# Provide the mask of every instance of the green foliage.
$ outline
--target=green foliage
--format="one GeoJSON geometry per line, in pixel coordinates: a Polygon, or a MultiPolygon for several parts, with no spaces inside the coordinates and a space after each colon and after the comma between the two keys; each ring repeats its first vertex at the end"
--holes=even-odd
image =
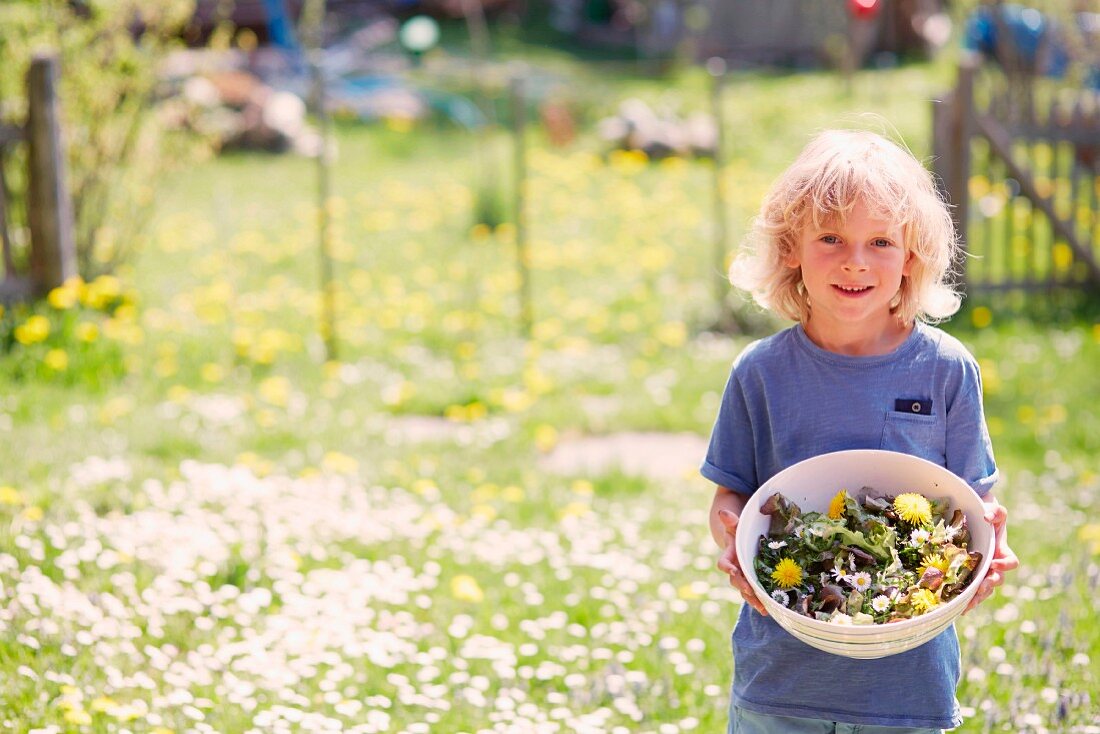
{"type": "MultiPolygon", "coordinates": [[[[0,5],[0,99],[0,122],[22,125],[26,117],[26,72],[36,52],[56,53],[60,60],[59,97],[62,109],[63,142],[68,152],[68,182],[73,200],[79,271],[88,278],[113,270],[137,248],[152,216],[153,182],[173,161],[184,157],[191,144],[164,140],[162,126],[153,113],[157,68],[166,52],[181,45],[177,35],[194,10],[194,0],[166,0],[154,3],[126,0],[72,3],[61,0],[9,0],[0,5]]],[[[12,224],[17,231],[16,242],[25,244],[26,211],[25,153],[15,153],[5,169],[13,197],[12,224]]]]}
{"type": "Polygon", "coordinates": [[[30,305],[18,305],[0,314],[0,374],[17,383],[32,380],[98,389],[106,386],[125,373],[124,345],[141,342],[141,329],[134,323],[135,311],[131,296],[122,292],[119,281],[114,276],[104,275],[88,284],[76,277],[50,293],[46,301],[30,305]]]}

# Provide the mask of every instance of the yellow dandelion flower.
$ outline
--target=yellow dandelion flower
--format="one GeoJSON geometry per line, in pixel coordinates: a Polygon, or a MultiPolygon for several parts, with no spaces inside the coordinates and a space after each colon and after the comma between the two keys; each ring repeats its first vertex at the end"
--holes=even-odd
{"type": "Polygon", "coordinates": [[[73,709],[66,711],[63,718],[68,723],[80,726],[85,726],[92,723],[92,718],[89,713],[82,709],[73,709]]]}
{"type": "Polygon", "coordinates": [[[44,364],[50,369],[54,371],[62,371],[66,370],[69,364],[69,359],[67,354],[64,350],[58,349],[51,349],[46,354],[43,359],[44,364]]]}
{"type": "Polygon", "coordinates": [[[560,519],[565,519],[571,517],[582,517],[591,513],[591,508],[587,503],[580,501],[575,501],[567,504],[558,513],[560,519]]]}
{"type": "Polygon", "coordinates": [[[220,365],[216,363],[206,363],[202,365],[200,372],[201,376],[204,381],[214,383],[221,382],[225,377],[225,369],[220,365]]]}
{"type": "Polygon", "coordinates": [[[484,600],[484,594],[476,579],[468,575],[458,575],[451,580],[451,588],[452,594],[457,600],[478,603],[484,600]]]}
{"type": "Polygon", "coordinates": [[[358,473],[359,469],[359,462],[353,457],[337,451],[329,451],[323,456],[322,465],[324,469],[337,474],[354,475],[358,473]]]}
{"type": "Polygon", "coordinates": [[[50,323],[48,319],[41,315],[34,315],[28,318],[26,322],[15,329],[15,337],[21,344],[28,345],[43,341],[50,335],[50,323]]]}
{"type": "Polygon", "coordinates": [[[928,499],[917,493],[904,493],[895,497],[893,504],[894,509],[901,519],[914,525],[931,523],[931,505],[928,499]]]}
{"type": "Polygon", "coordinates": [[[99,328],[95,323],[87,322],[82,322],[76,327],[75,334],[80,341],[87,343],[91,343],[95,342],[99,335],[99,328]]]}
{"type": "Polygon", "coordinates": [[[830,501],[828,509],[828,517],[832,519],[839,519],[844,516],[847,494],[845,490],[840,490],[830,501]]]}
{"type": "Polygon", "coordinates": [[[918,575],[923,575],[928,569],[933,568],[937,569],[945,574],[950,566],[950,562],[941,554],[931,554],[922,558],[922,563],[918,570],[918,575]]]}
{"type": "Polygon", "coordinates": [[[53,289],[48,294],[47,299],[52,307],[59,310],[66,310],[73,307],[77,303],[79,293],[74,289],[64,285],[53,289]]]}
{"type": "Polygon", "coordinates": [[[803,571],[799,564],[790,558],[782,558],[770,576],[776,584],[782,588],[788,589],[796,586],[801,583],[803,576],[803,571]]]}
{"type": "Polygon", "coordinates": [[[920,615],[936,607],[940,602],[933,592],[927,589],[918,589],[910,594],[910,602],[915,611],[920,615]]]}
{"type": "Polygon", "coordinates": [[[9,505],[13,506],[22,504],[24,500],[20,492],[12,486],[0,486],[0,505],[9,505]]]}
{"type": "Polygon", "coordinates": [[[264,379],[258,387],[258,395],[265,402],[275,406],[284,408],[288,406],[292,395],[292,387],[290,382],[287,378],[280,376],[273,376],[264,379]]]}
{"type": "Polygon", "coordinates": [[[547,453],[557,445],[559,438],[558,430],[553,426],[548,424],[541,424],[535,427],[534,443],[540,452],[547,453]]]}

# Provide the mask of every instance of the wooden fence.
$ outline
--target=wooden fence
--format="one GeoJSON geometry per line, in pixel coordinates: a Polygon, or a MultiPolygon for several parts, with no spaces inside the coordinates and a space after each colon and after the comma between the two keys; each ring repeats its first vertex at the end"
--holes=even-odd
{"type": "Polygon", "coordinates": [[[934,154],[936,171],[952,204],[967,254],[958,266],[966,291],[1051,291],[1069,289],[1100,292],[1100,92],[1020,72],[1015,72],[968,55],[960,65],[957,84],[943,99],[933,104],[934,154]]]}
{"type": "Polygon", "coordinates": [[[27,74],[28,117],[23,125],[0,125],[0,242],[3,254],[4,277],[0,282],[0,303],[24,300],[44,294],[77,273],[74,240],[73,210],[68,189],[57,92],[58,62],[54,56],[42,54],[34,58],[27,74]],[[30,238],[26,256],[17,258],[18,239],[14,226],[15,218],[5,168],[17,146],[25,146],[26,174],[22,177],[26,183],[23,217],[30,238]]]}

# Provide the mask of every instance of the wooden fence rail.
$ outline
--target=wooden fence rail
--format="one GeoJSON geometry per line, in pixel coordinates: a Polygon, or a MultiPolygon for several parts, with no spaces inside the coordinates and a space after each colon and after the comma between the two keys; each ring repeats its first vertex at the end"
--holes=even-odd
{"type": "Polygon", "coordinates": [[[49,54],[38,54],[33,59],[27,74],[28,113],[25,125],[0,125],[0,242],[3,248],[4,277],[0,284],[0,303],[24,300],[44,294],[77,273],[74,237],[73,209],[68,188],[57,89],[59,67],[57,58],[49,54]],[[5,161],[16,145],[26,145],[27,189],[23,198],[30,245],[27,272],[19,272],[15,256],[9,190],[4,174],[5,161]]]}
{"type": "Polygon", "coordinates": [[[967,253],[958,268],[967,291],[1049,291],[1069,289],[1100,293],[1100,93],[981,62],[980,56],[966,56],[960,65],[956,86],[933,106],[933,150],[936,172],[954,209],[957,225],[967,253]]]}

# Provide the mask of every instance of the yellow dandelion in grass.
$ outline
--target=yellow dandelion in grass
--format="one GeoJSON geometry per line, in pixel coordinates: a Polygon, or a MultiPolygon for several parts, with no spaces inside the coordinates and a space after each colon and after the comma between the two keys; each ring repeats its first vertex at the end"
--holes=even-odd
{"type": "Polygon", "coordinates": [[[1100,523],[1094,523],[1082,526],[1078,531],[1078,539],[1084,543],[1088,544],[1093,555],[1100,555],[1100,523]]]}
{"type": "Polygon", "coordinates": [[[771,577],[776,584],[782,588],[787,589],[795,587],[801,583],[803,576],[803,571],[799,564],[789,557],[781,559],[772,573],[771,577]]]}
{"type": "Polygon", "coordinates": [[[452,594],[457,600],[478,603],[482,602],[484,598],[484,594],[476,579],[468,575],[457,575],[451,581],[451,590],[452,594]]]}
{"type": "Polygon", "coordinates": [[[285,408],[289,405],[292,391],[292,387],[290,382],[287,378],[280,376],[273,376],[264,379],[259,385],[257,391],[260,398],[265,402],[272,405],[285,408]]]}
{"type": "Polygon", "coordinates": [[[95,323],[87,322],[82,322],[76,326],[75,334],[80,342],[91,343],[95,342],[99,335],[99,328],[95,323]]]}
{"type": "Polygon", "coordinates": [[[541,452],[548,452],[556,446],[559,439],[559,435],[557,430],[554,426],[547,424],[541,424],[535,427],[534,440],[537,449],[541,452]]]}
{"type": "Polygon", "coordinates": [[[79,291],[74,287],[69,287],[63,284],[62,286],[52,289],[47,296],[47,300],[52,307],[59,310],[66,310],[75,306],[79,298],[79,291]]]}
{"type": "Polygon", "coordinates": [[[65,351],[60,349],[51,349],[46,354],[43,359],[44,364],[50,369],[54,371],[63,371],[67,369],[69,364],[69,357],[65,351]]]}
{"type": "Polygon", "coordinates": [[[933,592],[927,589],[918,589],[910,594],[910,603],[914,609],[918,614],[922,614],[931,610],[939,605],[940,601],[933,592]]]}
{"type": "Polygon", "coordinates": [[[89,713],[82,709],[71,709],[66,711],[63,718],[68,723],[80,726],[90,725],[92,722],[92,718],[89,713]]]}
{"type": "Polygon", "coordinates": [[[51,328],[49,320],[45,317],[41,315],[33,315],[27,319],[25,323],[15,328],[14,332],[17,341],[24,345],[28,345],[43,341],[49,336],[51,328]]]}
{"type": "Polygon", "coordinates": [[[832,519],[840,519],[844,515],[846,504],[847,494],[845,490],[840,490],[830,501],[828,509],[828,517],[832,519]]]}
{"type": "Polygon", "coordinates": [[[917,525],[930,523],[932,508],[928,499],[917,493],[903,493],[894,498],[893,508],[901,519],[913,525],[917,525]]]}
{"type": "Polygon", "coordinates": [[[340,452],[334,451],[329,451],[323,456],[322,465],[324,469],[333,473],[347,475],[354,475],[358,473],[359,469],[359,463],[355,458],[340,452]]]}

